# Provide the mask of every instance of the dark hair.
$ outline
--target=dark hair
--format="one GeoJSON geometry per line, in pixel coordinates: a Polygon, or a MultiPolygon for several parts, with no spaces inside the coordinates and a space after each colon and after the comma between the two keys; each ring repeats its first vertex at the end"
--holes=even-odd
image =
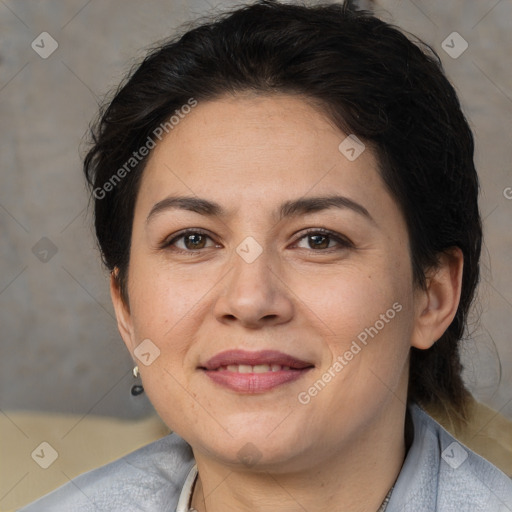
{"type": "Polygon", "coordinates": [[[426,288],[426,270],[435,268],[440,254],[455,246],[463,251],[464,261],[461,298],[454,320],[440,339],[428,350],[411,349],[411,357],[408,398],[422,404],[447,406],[464,421],[469,394],[462,380],[458,343],[463,337],[469,308],[478,282],[482,232],[478,203],[478,180],[473,160],[474,140],[454,89],[445,76],[438,55],[429,46],[365,11],[355,11],[349,3],[317,5],[283,4],[270,0],[261,0],[186,27],[186,32],[151,50],[118,88],[112,101],[102,109],[99,120],[92,130],[92,146],[85,158],[84,170],[95,199],[95,227],[104,262],[110,270],[116,269],[123,298],[129,304],[126,283],[134,208],[146,156],[127,168],[125,163],[154,136],[154,131],[192,98],[196,101],[215,99],[223,95],[251,91],[263,94],[277,92],[300,95],[320,106],[328,117],[346,134],[354,134],[375,150],[378,159],[381,175],[404,215],[408,229],[414,284],[426,288]],[[113,183],[114,174],[124,166],[125,172],[113,183]]]}

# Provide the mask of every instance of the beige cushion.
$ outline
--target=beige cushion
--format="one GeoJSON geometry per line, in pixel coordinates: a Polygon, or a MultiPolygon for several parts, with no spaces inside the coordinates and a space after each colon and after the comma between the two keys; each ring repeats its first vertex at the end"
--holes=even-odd
{"type": "MultiPolygon", "coordinates": [[[[131,421],[89,415],[85,416],[20,412],[9,412],[0,416],[0,512],[13,511],[58,487],[81,473],[106,464],[171,432],[156,415],[143,420],[131,421]],[[46,469],[40,466],[48,463],[54,455],[51,448],[57,452],[57,459],[46,469]],[[40,444],[47,442],[52,448],[40,444]]],[[[430,407],[428,412],[464,444],[493,463],[512,478],[512,422],[481,403],[471,401],[471,418],[468,428],[457,430],[447,415],[430,407]]]]}
{"type": "Polygon", "coordinates": [[[72,478],[84,472],[110,462],[136,449],[162,437],[170,432],[163,422],[155,415],[143,420],[133,421],[90,415],[85,416],[75,415],[21,412],[8,412],[0,415],[0,512],[14,511],[67,482],[72,478]],[[54,454],[51,449],[44,446],[36,450],[42,442],[47,442],[59,455],[46,470],[38,464],[46,465],[54,454]]]}

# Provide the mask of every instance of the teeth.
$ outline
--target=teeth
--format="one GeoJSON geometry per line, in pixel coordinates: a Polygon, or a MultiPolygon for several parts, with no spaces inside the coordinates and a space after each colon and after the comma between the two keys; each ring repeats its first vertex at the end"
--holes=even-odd
{"type": "Polygon", "coordinates": [[[217,369],[217,371],[227,371],[241,373],[265,373],[270,371],[275,372],[283,370],[290,370],[290,366],[283,366],[276,364],[267,365],[269,364],[250,365],[240,364],[241,365],[231,364],[232,365],[222,366],[217,369]]]}
{"type": "Polygon", "coordinates": [[[262,364],[258,365],[254,365],[251,370],[255,373],[260,373],[269,372],[270,370],[270,366],[267,364],[262,364]]]}

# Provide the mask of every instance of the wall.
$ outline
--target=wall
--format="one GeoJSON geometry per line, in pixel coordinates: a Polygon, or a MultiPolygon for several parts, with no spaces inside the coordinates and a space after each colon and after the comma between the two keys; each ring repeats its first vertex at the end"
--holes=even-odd
{"type": "MultiPolygon", "coordinates": [[[[4,411],[23,409],[139,417],[153,410],[144,397],[130,396],[132,362],[118,334],[107,287],[108,281],[95,247],[81,169],[79,147],[89,122],[95,117],[98,102],[153,42],[170,35],[181,22],[212,9],[209,1],[66,1],[45,0],[36,4],[25,0],[0,1],[0,131],[2,147],[0,154],[0,322],[2,329],[0,368],[0,408],[4,411]],[[30,46],[32,42],[43,56],[53,44],[47,36],[35,37],[46,31],[59,43],[55,52],[44,59],[30,46]]],[[[512,86],[510,68],[512,1],[381,1],[378,8],[381,15],[425,39],[440,53],[449,77],[453,80],[476,136],[476,160],[482,183],[481,206],[486,236],[482,284],[479,297],[480,324],[475,324],[472,338],[464,344],[465,377],[476,397],[512,419],[512,346],[509,333],[512,326],[511,218],[512,210],[512,137],[509,130],[512,111],[512,86]],[[456,30],[470,46],[455,59],[442,49],[442,42],[456,30]]],[[[448,41],[455,53],[463,40],[448,41]]]]}

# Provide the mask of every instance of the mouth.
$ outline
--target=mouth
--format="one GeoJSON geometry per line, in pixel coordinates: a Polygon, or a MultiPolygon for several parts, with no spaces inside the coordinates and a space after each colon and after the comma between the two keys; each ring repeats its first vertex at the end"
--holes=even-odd
{"type": "Polygon", "coordinates": [[[286,383],[294,381],[302,377],[310,370],[314,368],[313,364],[284,353],[276,351],[269,351],[249,352],[242,350],[229,350],[216,355],[200,366],[198,368],[215,383],[236,392],[249,393],[257,393],[264,392],[286,383]]]}

